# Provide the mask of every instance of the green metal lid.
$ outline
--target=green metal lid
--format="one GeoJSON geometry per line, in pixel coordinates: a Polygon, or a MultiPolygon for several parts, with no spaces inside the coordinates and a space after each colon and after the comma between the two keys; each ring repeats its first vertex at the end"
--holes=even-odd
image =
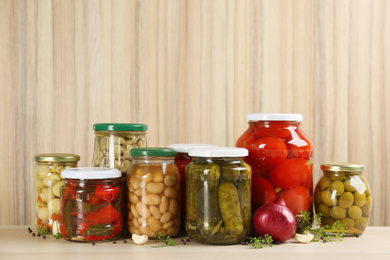
{"type": "Polygon", "coordinates": [[[93,130],[98,131],[145,131],[149,128],[148,127],[146,124],[133,124],[113,123],[98,123],[93,125],[93,130]]]}
{"type": "Polygon", "coordinates": [[[80,156],[75,154],[59,153],[54,153],[50,154],[39,154],[35,156],[35,161],[38,162],[75,162],[80,160],[80,156]]]}
{"type": "Polygon", "coordinates": [[[364,170],[364,165],[360,164],[353,163],[337,162],[330,162],[332,163],[327,163],[321,164],[321,170],[326,171],[345,171],[349,172],[362,171],[364,170]]]}
{"type": "Polygon", "coordinates": [[[153,147],[149,147],[147,148],[136,148],[131,150],[130,152],[131,156],[174,156],[178,153],[176,151],[170,148],[153,147]]]}

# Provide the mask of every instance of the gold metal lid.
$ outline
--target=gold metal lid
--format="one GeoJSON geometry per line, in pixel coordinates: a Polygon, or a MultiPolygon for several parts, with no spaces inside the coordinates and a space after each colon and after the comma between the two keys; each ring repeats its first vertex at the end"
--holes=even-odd
{"type": "Polygon", "coordinates": [[[362,164],[351,163],[343,162],[329,162],[331,163],[327,163],[321,164],[321,170],[326,171],[347,171],[351,172],[362,171],[364,170],[364,165],[362,164]]]}
{"type": "Polygon", "coordinates": [[[38,162],[73,162],[78,161],[80,160],[80,156],[75,154],[59,153],[53,153],[51,154],[39,154],[35,156],[35,161],[38,162]]]}

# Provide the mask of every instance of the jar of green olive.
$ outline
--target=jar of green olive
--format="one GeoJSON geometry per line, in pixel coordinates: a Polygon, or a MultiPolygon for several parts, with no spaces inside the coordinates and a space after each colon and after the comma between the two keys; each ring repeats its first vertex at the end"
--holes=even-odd
{"type": "Polygon", "coordinates": [[[188,155],[192,157],[192,162],[186,166],[186,228],[187,234],[193,241],[208,244],[235,244],[240,243],[245,240],[251,231],[251,167],[243,160],[248,154],[248,150],[244,148],[219,147],[217,148],[191,149],[188,155]]]}
{"type": "Polygon", "coordinates": [[[365,167],[361,164],[347,163],[326,163],[321,165],[323,175],[318,182],[315,189],[314,198],[316,214],[322,213],[322,219],[321,226],[330,226],[337,220],[346,227],[346,235],[359,235],[363,233],[368,223],[371,210],[371,202],[372,204],[371,192],[366,180],[361,176],[365,167]]]}
{"type": "Polygon", "coordinates": [[[34,157],[37,164],[35,171],[37,196],[36,209],[36,227],[39,229],[48,231],[56,234],[59,230],[60,216],[60,188],[65,185],[62,175],[62,170],[73,167],[77,167],[77,164],[80,159],[80,155],[57,153],[53,153],[51,154],[39,154],[34,157]]]}

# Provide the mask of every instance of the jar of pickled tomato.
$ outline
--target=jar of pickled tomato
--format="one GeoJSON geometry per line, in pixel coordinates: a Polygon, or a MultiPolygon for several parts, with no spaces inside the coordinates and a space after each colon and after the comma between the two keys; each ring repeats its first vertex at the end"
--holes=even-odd
{"type": "Polygon", "coordinates": [[[331,226],[337,220],[346,227],[346,235],[361,235],[364,231],[368,223],[370,214],[372,201],[370,188],[366,180],[361,176],[364,170],[364,166],[360,164],[348,163],[326,163],[321,165],[323,175],[317,183],[314,194],[314,200],[316,214],[322,214],[321,226],[331,226]]]}
{"type": "Polygon", "coordinates": [[[313,150],[313,144],[309,137],[305,134],[301,128],[301,123],[304,117],[299,114],[248,114],[249,127],[243,135],[236,142],[236,147],[243,147],[249,149],[249,155],[245,161],[252,166],[252,211],[269,202],[273,202],[278,197],[283,198],[288,208],[296,215],[300,215],[300,211],[306,211],[312,214],[313,180],[313,168],[312,164],[313,150]]]}
{"type": "Polygon", "coordinates": [[[190,149],[203,148],[217,147],[217,145],[207,144],[172,144],[167,147],[173,149],[178,153],[175,158],[175,162],[179,171],[180,175],[180,191],[181,225],[181,230],[185,232],[186,203],[186,189],[185,172],[185,168],[192,160],[191,156],[188,155],[190,149]]]}
{"type": "Polygon", "coordinates": [[[61,189],[61,232],[65,240],[83,242],[110,241],[119,238],[124,225],[123,220],[123,201],[121,179],[121,171],[113,168],[95,167],[81,167],[79,168],[71,168],[63,170],[62,174],[65,179],[65,184],[61,189]]]}

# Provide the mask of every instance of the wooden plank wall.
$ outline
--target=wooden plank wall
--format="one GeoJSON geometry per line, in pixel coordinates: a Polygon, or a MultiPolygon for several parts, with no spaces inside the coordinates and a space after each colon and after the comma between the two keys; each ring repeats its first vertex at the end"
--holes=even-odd
{"type": "Polygon", "coordinates": [[[247,126],[246,114],[252,112],[273,112],[300,113],[304,115],[303,127],[315,144],[315,182],[321,174],[318,164],[328,161],[349,161],[366,164],[365,176],[373,189],[374,203],[371,225],[390,225],[390,181],[387,173],[390,162],[390,1],[381,0],[159,0],[98,1],[94,0],[0,0],[0,225],[29,224],[33,222],[35,207],[34,154],[48,152],[70,152],[81,154],[80,166],[87,166],[91,163],[94,136],[92,125],[97,122],[139,122],[149,124],[148,146],[163,146],[175,143],[201,142],[232,146],[247,126]]]}

